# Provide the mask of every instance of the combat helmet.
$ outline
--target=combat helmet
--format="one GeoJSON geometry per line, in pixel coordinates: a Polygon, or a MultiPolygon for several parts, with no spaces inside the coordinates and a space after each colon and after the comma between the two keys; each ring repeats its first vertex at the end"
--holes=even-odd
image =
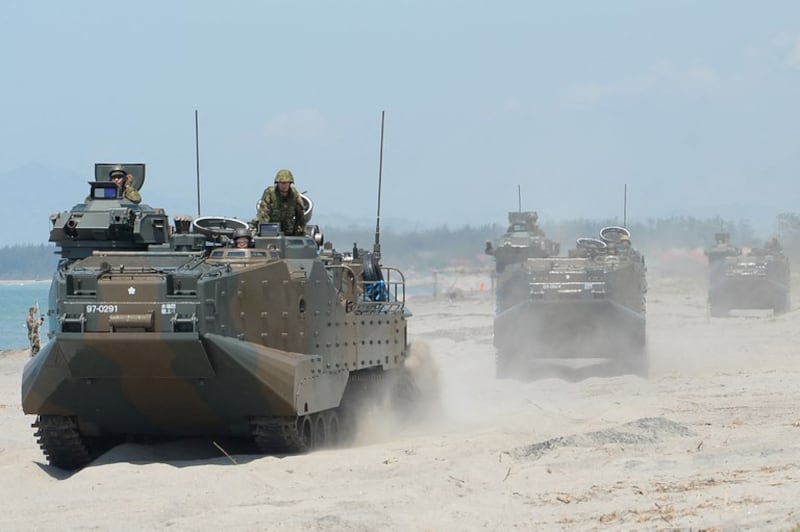
{"type": "Polygon", "coordinates": [[[116,174],[121,174],[124,179],[128,173],[125,170],[122,165],[115,165],[109,172],[109,180],[113,180],[116,174]]]}
{"type": "Polygon", "coordinates": [[[250,232],[247,228],[241,227],[236,229],[233,233],[232,238],[234,241],[238,239],[239,238],[245,237],[251,240],[252,240],[252,236],[250,232]]]}
{"type": "Polygon", "coordinates": [[[294,183],[294,179],[292,174],[290,170],[286,169],[280,169],[276,174],[275,179],[275,183],[285,182],[294,183]]]}

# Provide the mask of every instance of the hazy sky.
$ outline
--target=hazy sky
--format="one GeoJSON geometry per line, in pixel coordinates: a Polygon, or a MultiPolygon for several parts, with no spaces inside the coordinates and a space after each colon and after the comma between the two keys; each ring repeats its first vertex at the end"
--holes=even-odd
{"type": "Polygon", "coordinates": [[[21,167],[41,165],[76,182],[75,198],[64,198],[64,210],[82,199],[95,161],[144,162],[149,166],[144,201],[172,213],[196,214],[194,110],[199,110],[203,213],[252,218],[258,197],[279,168],[288,168],[316,202],[315,221],[375,217],[381,112],[386,111],[382,216],[415,227],[505,222],[506,211],[517,208],[517,184],[521,185],[524,209],[538,210],[542,219],[574,217],[603,218],[622,214],[623,184],[629,185],[629,219],[684,214],[703,216],[798,211],[800,156],[800,2],[792,1],[401,1],[123,1],[5,1],[0,19],[0,146],[0,175],[11,175],[21,167]]]}

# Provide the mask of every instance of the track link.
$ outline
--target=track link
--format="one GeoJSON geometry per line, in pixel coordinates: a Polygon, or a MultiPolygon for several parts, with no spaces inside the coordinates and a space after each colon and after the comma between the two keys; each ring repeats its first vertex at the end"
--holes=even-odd
{"type": "Polygon", "coordinates": [[[300,417],[253,417],[251,422],[253,437],[259,451],[267,453],[293,453],[306,451],[298,429],[300,417]]]}
{"type": "Polygon", "coordinates": [[[67,470],[77,470],[91,462],[92,458],[89,448],[79,431],[75,419],[70,417],[49,415],[47,416],[38,416],[36,421],[31,426],[36,429],[35,436],[39,445],[47,459],[49,464],[67,470]]]}

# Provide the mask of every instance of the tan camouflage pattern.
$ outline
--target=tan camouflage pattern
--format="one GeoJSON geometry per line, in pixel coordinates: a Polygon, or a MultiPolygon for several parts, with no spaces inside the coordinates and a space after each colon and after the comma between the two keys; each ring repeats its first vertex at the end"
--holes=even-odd
{"type": "Polygon", "coordinates": [[[42,323],[41,319],[37,314],[39,309],[35,307],[31,307],[26,319],[26,323],[30,348],[30,355],[33,356],[40,350],[40,327],[42,323]]]}
{"type": "Polygon", "coordinates": [[[294,183],[294,179],[292,174],[290,170],[284,169],[280,169],[276,174],[274,182],[276,183],[285,182],[294,183]]]}

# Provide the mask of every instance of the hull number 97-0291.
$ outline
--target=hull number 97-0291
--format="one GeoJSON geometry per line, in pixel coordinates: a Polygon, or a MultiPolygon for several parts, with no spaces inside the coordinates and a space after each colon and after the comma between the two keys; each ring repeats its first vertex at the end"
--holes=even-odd
{"type": "Polygon", "coordinates": [[[118,312],[118,305],[114,304],[87,304],[85,310],[87,314],[94,313],[114,313],[118,312]]]}

